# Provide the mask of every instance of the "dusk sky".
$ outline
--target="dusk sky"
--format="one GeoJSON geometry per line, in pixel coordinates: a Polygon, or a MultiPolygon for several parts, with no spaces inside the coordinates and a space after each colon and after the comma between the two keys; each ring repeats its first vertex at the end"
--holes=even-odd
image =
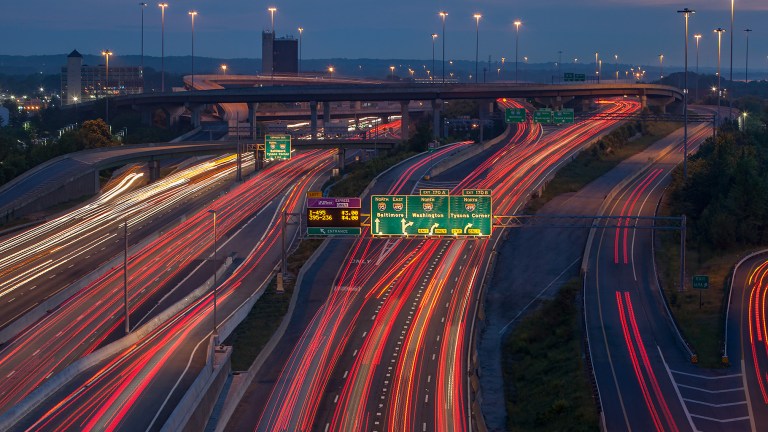
{"type": "MultiPolygon", "coordinates": [[[[520,57],[528,56],[531,63],[556,61],[559,49],[563,51],[563,62],[594,62],[594,52],[599,51],[606,62],[613,63],[613,54],[618,54],[622,63],[658,64],[658,54],[663,52],[665,65],[682,65],[683,18],[675,11],[686,6],[698,11],[690,20],[690,34],[703,33],[701,45],[701,66],[715,66],[717,38],[712,30],[719,26],[730,28],[730,2],[726,0],[696,0],[685,3],[661,0],[487,0],[403,1],[337,0],[315,1],[280,0],[270,3],[251,0],[168,0],[169,6],[166,12],[166,56],[188,55],[190,51],[190,18],[186,12],[196,8],[196,55],[215,57],[260,57],[260,31],[269,28],[269,5],[279,8],[275,18],[278,37],[289,33],[298,36],[297,27],[304,27],[304,58],[363,58],[432,59],[431,33],[442,33],[438,10],[448,11],[446,59],[475,59],[475,11],[484,14],[480,24],[480,57],[487,61],[488,56],[514,58],[514,20],[519,18],[523,23],[520,32],[520,57]]],[[[0,21],[1,54],[29,55],[66,53],[75,48],[84,53],[96,53],[108,47],[117,55],[140,53],[140,8],[137,1],[95,0],[27,0],[4,3],[0,21]]],[[[751,68],[768,69],[768,0],[736,0],[735,66],[743,68],[745,52],[745,28],[752,28],[750,47],[751,68]]],[[[156,1],[148,3],[145,13],[145,54],[160,56],[160,12],[156,1]]],[[[730,37],[727,32],[723,39],[723,64],[727,65],[730,37]]],[[[695,45],[691,39],[691,65],[695,60],[695,45]]],[[[438,38],[437,59],[442,54],[438,38]]]]}

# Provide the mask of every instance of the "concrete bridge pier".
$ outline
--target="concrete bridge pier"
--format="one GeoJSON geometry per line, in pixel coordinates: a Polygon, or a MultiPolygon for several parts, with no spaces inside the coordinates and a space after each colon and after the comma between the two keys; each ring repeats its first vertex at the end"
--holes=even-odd
{"type": "Polygon", "coordinates": [[[257,118],[256,113],[258,109],[258,103],[249,103],[248,106],[248,112],[249,132],[249,136],[252,140],[256,138],[255,133],[255,125],[257,118]]]}
{"type": "Polygon", "coordinates": [[[641,109],[643,109],[647,108],[648,105],[647,100],[647,96],[644,94],[643,93],[640,97],[641,109]]]}
{"type": "Polygon", "coordinates": [[[345,170],[346,149],[342,147],[339,147],[337,156],[338,158],[338,167],[341,173],[345,170]]]}
{"type": "Polygon", "coordinates": [[[400,101],[401,111],[401,140],[404,145],[409,139],[409,107],[410,101],[400,101]]]}
{"type": "Polygon", "coordinates": [[[315,101],[311,101],[309,104],[310,108],[311,116],[310,124],[311,136],[313,140],[317,139],[317,124],[318,116],[317,107],[318,103],[315,101]]]}
{"type": "Polygon", "coordinates": [[[442,99],[437,99],[432,101],[433,121],[433,136],[436,141],[440,138],[441,124],[441,110],[443,103],[442,99]]]}
{"type": "Polygon", "coordinates": [[[329,136],[328,129],[330,127],[331,123],[330,102],[326,101],[324,102],[323,103],[323,118],[324,136],[328,137],[329,136]]]}
{"type": "Polygon", "coordinates": [[[205,105],[188,104],[186,108],[190,110],[191,116],[191,124],[193,128],[201,127],[201,120],[202,112],[205,106],[205,105]]]}
{"type": "Polygon", "coordinates": [[[140,107],[133,105],[132,109],[140,112],[141,118],[141,124],[145,126],[152,126],[153,114],[153,109],[148,107],[143,107],[145,106],[140,107]]]}
{"type": "MultiPolygon", "coordinates": [[[[160,165],[159,161],[154,159],[150,159],[148,163],[149,167],[150,181],[150,183],[153,182],[157,181],[160,177],[160,165]]],[[[98,177],[98,172],[97,175],[98,177]]]]}

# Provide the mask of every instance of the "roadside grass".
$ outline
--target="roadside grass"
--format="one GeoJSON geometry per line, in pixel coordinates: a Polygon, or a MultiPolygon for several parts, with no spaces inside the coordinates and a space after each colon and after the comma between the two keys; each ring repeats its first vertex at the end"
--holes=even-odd
{"type": "MultiPolygon", "coordinates": [[[[277,293],[276,277],[272,279],[262,296],[256,302],[247,316],[224,342],[224,345],[229,345],[233,347],[232,362],[232,369],[238,371],[247,370],[270,339],[280,325],[288,310],[291,297],[295,287],[295,278],[286,279],[284,285],[285,293],[277,293]]],[[[288,274],[297,275],[300,269],[320,245],[323,240],[315,239],[301,241],[296,251],[288,257],[288,274]]]]}
{"type": "Polygon", "coordinates": [[[505,395],[507,411],[507,430],[514,431],[598,431],[598,414],[582,351],[583,338],[578,301],[581,285],[580,278],[574,278],[563,285],[555,298],[543,301],[537,309],[526,316],[504,340],[502,346],[502,371],[505,383],[505,395]]]}
{"type": "MultiPolygon", "coordinates": [[[[584,150],[574,157],[572,161],[560,169],[554,177],[545,187],[542,194],[531,199],[527,207],[527,213],[535,213],[548,202],[561,194],[576,192],[585,186],[608,172],[624,160],[644,150],[660,139],[668,135],[680,127],[680,123],[668,122],[648,122],[644,127],[644,134],[635,139],[620,141],[618,145],[613,145],[606,151],[597,149],[598,144],[593,145],[592,148],[584,150]]],[[[617,138],[620,134],[618,130],[608,134],[607,138],[613,136],[617,138]]]]}
{"type": "MultiPolygon", "coordinates": [[[[710,368],[722,367],[722,352],[724,336],[724,316],[726,309],[731,274],[733,267],[742,257],[759,248],[748,248],[726,252],[713,250],[707,247],[691,247],[690,237],[686,251],[686,266],[685,287],[683,291],[679,291],[680,279],[680,233],[676,231],[657,234],[656,249],[656,263],[663,290],[672,313],[682,333],[698,357],[698,364],[703,367],[710,368]],[[692,288],[692,275],[709,275],[710,289],[700,290],[692,288]],[[701,295],[701,308],[699,305],[701,295]]],[[[659,216],[671,216],[666,193],[659,209],[659,216]]]]}

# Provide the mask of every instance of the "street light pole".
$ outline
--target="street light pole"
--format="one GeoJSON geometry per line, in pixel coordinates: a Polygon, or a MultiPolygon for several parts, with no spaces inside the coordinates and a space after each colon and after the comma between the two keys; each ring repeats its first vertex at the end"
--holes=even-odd
{"type": "Polygon", "coordinates": [[[145,91],[144,85],[145,79],[143,74],[144,68],[144,9],[149,5],[145,2],[139,3],[141,10],[141,66],[142,86],[142,90],[145,91]]]}
{"type": "Polygon", "coordinates": [[[126,335],[130,333],[129,313],[128,300],[127,266],[128,254],[128,221],[126,218],[123,225],[124,227],[124,249],[123,272],[124,309],[125,321],[125,331],[126,335]]]}
{"type": "Polygon", "coordinates": [[[518,56],[519,48],[519,31],[520,25],[523,23],[519,20],[515,20],[514,24],[516,28],[516,37],[515,60],[515,82],[517,85],[518,81],[518,72],[519,60],[518,56]]]}
{"type": "Polygon", "coordinates": [[[188,12],[191,17],[191,47],[192,57],[191,61],[192,67],[192,72],[191,91],[194,91],[194,80],[195,76],[194,63],[194,30],[195,18],[198,13],[197,11],[193,10],[188,12]]]}
{"type": "Polygon", "coordinates": [[[696,76],[697,74],[696,81],[696,99],[700,98],[699,91],[699,83],[700,79],[699,74],[699,48],[700,38],[703,36],[700,34],[695,34],[694,37],[696,40],[696,76]]]}
{"type": "Polygon", "coordinates": [[[598,84],[599,84],[600,80],[599,65],[599,53],[597,52],[595,52],[595,64],[596,76],[598,84]]]}
{"type": "Polygon", "coordinates": [[[432,74],[434,74],[435,70],[435,39],[439,36],[435,33],[431,34],[432,40],[432,74]]]}
{"type": "Polygon", "coordinates": [[[721,39],[722,33],[726,31],[726,30],[719,27],[713,31],[718,34],[718,49],[717,72],[718,79],[717,92],[717,104],[718,108],[717,113],[718,117],[720,115],[721,97],[721,91],[722,93],[721,86],[721,39]]]}
{"type": "Polygon", "coordinates": [[[273,7],[269,7],[268,10],[270,12],[271,16],[271,31],[274,36],[275,30],[274,19],[274,15],[277,9],[278,8],[273,7]]]}
{"type": "Polygon", "coordinates": [[[482,16],[480,13],[476,13],[472,16],[476,19],[476,67],[475,80],[476,84],[478,82],[479,52],[479,21],[482,16]]]}
{"type": "Polygon", "coordinates": [[[394,74],[395,66],[391,66],[389,67],[391,74],[391,80],[394,81],[394,74]]]}
{"type": "Polygon", "coordinates": [[[445,84],[445,45],[446,41],[445,36],[445,24],[448,13],[444,11],[439,11],[439,15],[442,19],[442,83],[445,84]]]}
{"type": "Polygon", "coordinates": [[[164,20],[165,10],[169,5],[166,3],[159,3],[158,5],[161,9],[161,92],[165,92],[164,77],[165,79],[164,56],[164,20]]]}
{"type": "Polygon", "coordinates": [[[746,54],[745,75],[745,83],[749,84],[748,83],[748,76],[749,54],[749,33],[753,31],[752,30],[748,28],[744,30],[744,31],[746,35],[746,54]]]}
{"type": "Polygon", "coordinates": [[[615,65],[616,81],[617,83],[619,79],[619,75],[618,58],[618,54],[615,54],[614,56],[615,60],[615,65]]]}
{"type": "Polygon", "coordinates": [[[216,266],[216,257],[217,223],[216,225],[217,217],[217,210],[211,209],[207,211],[213,215],[213,284],[213,329],[214,343],[218,345],[217,320],[217,292],[216,287],[217,283],[216,266]]]}
{"type": "MultiPolygon", "coordinates": [[[[730,44],[730,69],[729,80],[733,86],[733,57],[734,35],[734,24],[735,4],[735,0],[731,0],[731,11],[730,44]]],[[[732,94],[729,98],[729,118],[732,118],[733,99],[732,94]]]]}
{"type": "Polygon", "coordinates": [[[688,8],[678,11],[678,13],[682,13],[685,19],[684,47],[685,53],[685,62],[684,85],[683,95],[684,103],[684,138],[683,142],[684,154],[683,165],[684,181],[687,181],[687,167],[688,145],[688,67],[688,30],[689,18],[691,14],[696,12],[688,8]]]}
{"type": "Polygon", "coordinates": [[[110,50],[105,50],[101,52],[106,58],[106,68],[105,91],[105,104],[106,108],[105,117],[105,122],[109,125],[109,99],[108,95],[109,87],[109,57],[113,54],[110,50]]]}
{"type": "Polygon", "coordinates": [[[303,48],[302,44],[303,34],[303,27],[299,27],[298,29],[300,37],[299,38],[299,56],[298,71],[299,75],[301,72],[302,52],[302,48],[303,48]]]}
{"type": "Polygon", "coordinates": [[[663,60],[664,56],[663,54],[659,54],[660,68],[660,79],[662,79],[664,78],[663,71],[663,60]]]}

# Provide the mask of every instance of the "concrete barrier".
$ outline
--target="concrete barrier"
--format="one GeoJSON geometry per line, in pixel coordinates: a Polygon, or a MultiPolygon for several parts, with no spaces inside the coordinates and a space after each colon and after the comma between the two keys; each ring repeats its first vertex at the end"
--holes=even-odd
{"type": "MultiPolygon", "coordinates": [[[[194,302],[199,300],[209,292],[213,284],[214,276],[211,276],[203,285],[148,322],[124,337],[103,347],[84,357],[77,360],[58,373],[54,375],[31,393],[27,397],[0,416],[0,430],[8,430],[25,416],[33,410],[48,397],[59,390],[77,376],[93,366],[140,342],[143,337],[157,328],[180,311],[194,302]]],[[[216,277],[220,278],[232,264],[232,258],[228,257],[224,264],[217,270],[216,277]]]]}
{"type": "Polygon", "coordinates": [[[161,432],[180,431],[200,431],[200,425],[205,424],[215,404],[217,398],[231,370],[231,357],[232,351],[231,347],[220,347],[215,345],[213,336],[211,336],[207,348],[207,358],[206,363],[193,383],[182,399],[178,404],[161,429],[161,432]]]}

